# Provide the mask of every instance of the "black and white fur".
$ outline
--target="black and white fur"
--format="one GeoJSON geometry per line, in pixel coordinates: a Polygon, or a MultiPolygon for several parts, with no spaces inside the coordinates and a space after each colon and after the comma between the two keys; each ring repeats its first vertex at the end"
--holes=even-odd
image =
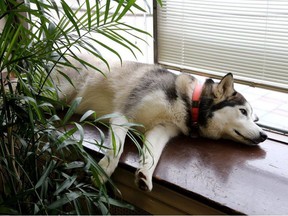
{"type": "MultiPolygon", "coordinates": [[[[99,164],[109,176],[113,173],[118,164],[124,146],[126,134],[129,128],[123,125],[132,122],[144,124],[145,142],[143,149],[145,160],[140,160],[140,166],[136,174],[136,183],[143,190],[152,191],[152,176],[163,149],[169,140],[181,133],[188,136],[191,132],[192,127],[191,114],[191,97],[197,81],[194,77],[186,74],[176,75],[159,66],[132,62],[116,63],[111,64],[110,70],[104,65],[92,57],[82,56],[85,60],[98,67],[106,76],[90,68],[83,67],[79,62],[72,61],[78,71],[68,68],[57,68],[72,78],[75,88],[65,79],[61,75],[53,74],[55,82],[60,90],[60,97],[68,103],[77,97],[83,98],[76,112],[82,114],[89,110],[95,110],[98,116],[110,113],[118,113],[110,122],[116,141],[116,149],[113,150],[111,141],[107,141],[109,147],[99,164]]],[[[200,100],[200,106],[198,126],[200,136],[216,139],[224,138],[250,145],[255,145],[265,140],[267,136],[261,128],[256,125],[257,118],[250,105],[242,95],[234,90],[232,74],[227,74],[218,84],[208,78],[204,84],[200,100]]]]}

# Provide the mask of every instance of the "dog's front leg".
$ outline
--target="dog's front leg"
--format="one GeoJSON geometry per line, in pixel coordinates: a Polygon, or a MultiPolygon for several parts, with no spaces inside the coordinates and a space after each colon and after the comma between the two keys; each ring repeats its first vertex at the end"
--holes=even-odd
{"type": "Polygon", "coordinates": [[[162,152],[166,144],[172,137],[176,136],[180,132],[176,126],[168,124],[168,125],[161,124],[156,126],[150,130],[145,134],[146,138],[143,148],[144,155],[140,161],[140,166],[136,173],[136,183],[139,188],[145,191],[151,191],[153,186],[152,183],[152,179],[153,173],[155,169],[160,158],[162,152]]]}
{"type": "Polygon", "coordinates": [[[107,176],[104,175],[100,176],[100,181],[102,182],[106,182],[108,177],[106,176],[110,177],[116,168],[118,164],[121,155],[123,151],[125,140],[126,135],[128,131],[129,127],[126,125],[128,122],[127,118],[123,115],[119,113],[120,114],[116,117],[110,120],[111,126],[111,128],[109,132],[109,137],[107,149],[105,153],[105,156],[100,160],[99,164],[104,171],[106,172],[107,176]]]}

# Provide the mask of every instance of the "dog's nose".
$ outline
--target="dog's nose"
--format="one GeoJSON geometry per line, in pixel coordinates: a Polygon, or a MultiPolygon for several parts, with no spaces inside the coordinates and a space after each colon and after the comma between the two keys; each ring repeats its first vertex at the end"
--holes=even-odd
{"type": "Polygon", "coordinates": [[[266,133],[264,132],[260,132],[260,138],[261,142],[265,141],[268,137],[266,133]]]}

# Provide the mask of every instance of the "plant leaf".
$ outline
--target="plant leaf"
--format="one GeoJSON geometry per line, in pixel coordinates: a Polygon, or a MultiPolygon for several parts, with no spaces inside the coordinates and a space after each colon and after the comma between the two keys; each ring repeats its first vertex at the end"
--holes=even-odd
{"type": "Polygon", "coordinates": [[[75,112],[76,109],[80,103],[82,99],[83,98],[79,97],[75,99],[72,103],[66,114],[63,119],[62,123],[64,126],[75,112]]]}
{"type": "Polygon", "coordinates": [[[106,3],[105,13],[104,18],[104,25],[107,21],[110,9],[110,0],[107,0],[106,3]]]}
{"type": "Polygon", "coordinates": [[[92,23],[91,18],[91,11],[90,4],[90,0],[86,0],[86,8],[87,14],[88,26],[88,30],[92,29],[91,28],[91,21],[92,23]]]}
{"type": "Polygon", "coordinates": [[[74,183],[77,178],[77,177],[78,176],[74,175],[70,177],[65,180],[56,190],[53,194],[55,196],[59,195],[62,191],[66,190],[74,183]]]}
{"type": "Polygon", "coordinates": [[[72,10],[67,4],[64,0],[61,0],[62,7],[65,13],[65,14],[69,20],[70,20],[73,25],[75,30],[77,31],[79,38],[81,34],[80,35],[80,31],[77,23],[74,19],[74,16],[76,19],[76,17],[73,11],[72,10]]]}
{"type": "Polygon", "coordinates": [[[65,165],[65,169],[72,169],[84,167],[85,163],[84,165],[84,162],[80,161],[75,161],[71,162],[65,165]]]}
{"type": "Polygon", "coordinates": [[[89,110],[85,112],[80,119],[80,122],[82,122],[88,118],[93,115],[94,119],[96,116],[96,115],[95,111],[91,110],[89,110]]]}
{"type": "Polygon", "coordinates": [[[50,204],[47,208],[50,209],[56,209],[66,204],[71,202],[76,199],[80,197],[83,194],[80,192],[72,192],[64,194],[61,198],[50,204]]]}
{"type": "Polygon", "coordinates": [[[45,171],[35,186],[35,190],[36,189],[43,185],[44,183],[44,182],[48,176],[54,168],[56,164],[56,161],[52,160],[49,164],[48,167],[45,168],[45,171]]]}
{"type": "Polygon", "coordinates": [[[112,23],[118,14],[124,2],[124,0],[119,0],[118,3],[118,5],[115,11],[113,16],[112,17],[111,21],[112,23]]]}
{"type": "Polygon", "coordinates": [[[121,18],[122,20],[122,18],[127,12],[131,7],[132,6],[135,4],[136,0],[129,0],[128,3],[123,10],[119,16],[117,17],[116,22],[118,22],[121,18]]]}

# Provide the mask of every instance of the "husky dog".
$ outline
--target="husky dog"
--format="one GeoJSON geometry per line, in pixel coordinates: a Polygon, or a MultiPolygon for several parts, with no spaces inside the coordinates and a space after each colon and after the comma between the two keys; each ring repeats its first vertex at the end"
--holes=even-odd
{"type": "Polygon", "coordinates": [[[258,119],[254,113],[252,108],[243,96],[234,89],[232,73],[225,75],[220,82],[216,83],[211,79],[207,79],[202,86],[193,76],[185,74],[177,75],[159,66],[132,62],[114,63],[110,65],[110,70],[102,63],[91,57],[83,56],[83,58],[101,70],[105,76],[98,72],[77,62],[71,61],[78,70],[67,68],[57,68],[72,79],[75,88],[65,79],[56,73],[53,78],[60,89],[60,97],[68,103],[77,97],[82,97],[82,101],[77,110],[78,114],[82,114],[89,110],[93,110],[99,115],[111,113],[118,113],[110,121],[112,130],[115,137],[116,149],[112,149],[111,132],[108,144],[109,148],[99,163],[108,176],[112,174],[117,166],[122,153],[128,128],[129,122],[141,123],[145,129],[145,142],[143,146],[144,159],[140,161],[140,166],[136,173],[136,183],[141,190],[152,191],[152,176],[163,149],[169,140],[181,133],[188,136],[192,130],[197,129],[200,136],[216,139],[230,139],[243,144],[255,145],[266,140],[267,134],[254,122],[258,119]]]}

